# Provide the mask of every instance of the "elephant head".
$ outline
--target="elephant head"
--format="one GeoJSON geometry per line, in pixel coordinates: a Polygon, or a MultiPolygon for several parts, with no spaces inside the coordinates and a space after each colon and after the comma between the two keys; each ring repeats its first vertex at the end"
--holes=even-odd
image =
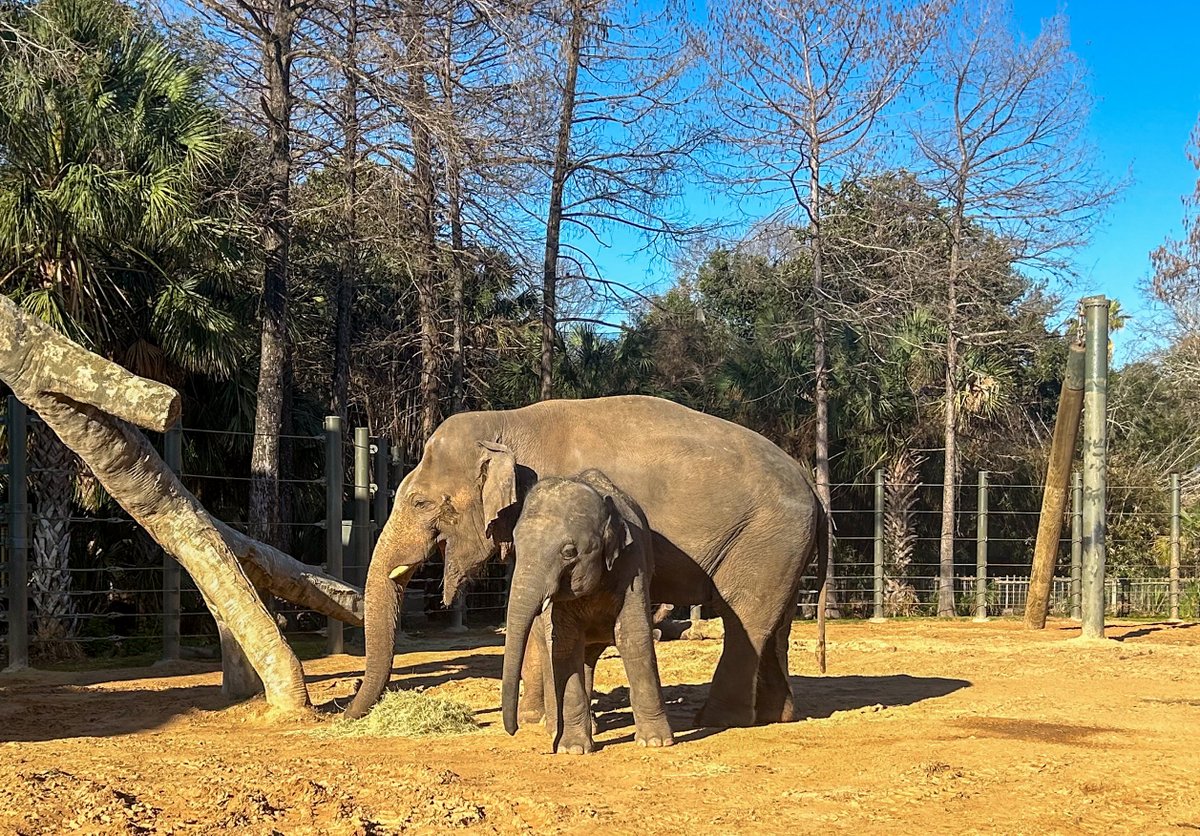
{"type": "Polygon", "coordinates": [[[365,632],[367,661],[362,684],[346,713],[351,719],[363,716],[380,696],[389,679],[399,607],[398,595],[414,572],[436,547],[444,553],[446,561],[445,603],[449,604],[461,584],[502,546],[510,544],[518,499],[517,468],[513,452],[467,414],[448,419],[427,442],[420,463],[398,486],[393,510],[381,534],[370,564],[365,589],[365,608],[368,615],[365,632]]]}
{"type": "Polygon", "coordinates": [[[502,703],[504,727],[512,735],[517,729],[517,704],[521,666],[534,620],[543,612],[548,638],[553,603],[572,600],[595,593],[623,547],[632,542],[630,532],[610,495],[603,495],[587,484],[569,479],[550,478],[539,481],[529,492],[513,534],[518,556],[509,593],[503,670],[502,703]]]}

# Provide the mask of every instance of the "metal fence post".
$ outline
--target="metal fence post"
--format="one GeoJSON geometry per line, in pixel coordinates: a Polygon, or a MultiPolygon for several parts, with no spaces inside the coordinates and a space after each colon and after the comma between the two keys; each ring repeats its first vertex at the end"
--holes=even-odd
{"type": "Polygon", "coordinates": [[[1104,295],[1084,298],[1086,340],[1083,466],[1083,536],[1082,571],[1082,638],[1104,638],[1105,630],[1106,495],[1107,491],[1106,420],[1107,409],[1108,323],[1109,303],[1104,295]]]}
{"type": "Polygon", "coordinates": [[[386,523],[390,509],[389,478],[390,460],[388,446],[384,438],[376,438],[373,443],[374,486],[373,509],[375,527],[373,540],[377,541],[380,533],[386,523]]]}
{"type": "Polygon", "coordinates": [[[985,470],[978,473],[977,518],[977,537],[975,607],[975,621],[987,621],[987,574],[988,552],[988,498],[989,472],[985,470]]]}
{"type": "Polygon", "coordinates": [[[1171,519],[1170,544],[1169,617],[1171,621],[1178,621],[1180,617],[1180,564],[1181,542],[1181,500],[1180,477],[1177,472],[1170,475],[1170,497],[1171,519]]]}
{"type": "MultiPolygon", "coordinates": [[[[175,557],[164,551],[163,558],[163,646],[162,661],[174,661],[180,659],[181,613],[181,581],[182,569],[175,557]]],[[[179,477],[182,472],[182,427],[178,422],[164,434],[164,463],[179,477]]]]}
{"type": "Polygon", "coordinates": [[[875,495],[874,500],[873,609],[872,621],[881,622],[885,620],[884,613],[884,514],[885,496],[884,473],[883,469],[876,469],[874,476],[875,495]]]}
{"type": "Polygon", "coordinates": [[[354,483],[351,543],[355,566],[351,577],[354,583],[362,583],[365,579],[371,548],[370,512],[371,450],[368,428],[356,427],[354,433],[354,483]]]}
{"type": "Polygon", "coordinates": [[[451,622],[448,628],[448,632],[465,632],[467,628],[464,623],[466,608],[466,593],[465,589],[457,594],[452,604],[451,615],[451,622]]]}
{"type": "Polygon", "coordinates": [[[1081,572],[1082,550],[1082,497],[1083,493],[1081,473],[1076,470],[1072,475],[1071,548],[1070,603],[1070,617],[1077,621],[1081,620],[1081,572]]]}
{"type": "MultiPolygon", "coordinates": [[[[343,485],[342,420],[337,416],[326,416],[324,423],[325,449],[326,525],[326,572],[332,577],[342,579],[344,570],[343,561],[342,523],[343,511],[343,485]]],[[[327,617],[327,653],[340,654],[344,652],[343,623],[336,619],[327,617]]]]}
{"type": "Polygon", "coordinates": [[[7,604],[8,628],[8,665],[6,670],[13,671],[27,668],[29,663],[28,624],[28,571],[29,517],[27,483],[27,413],[25,405],[10,395],[7,401],[7,428],[9,448],[9,554],[7,604]]]}

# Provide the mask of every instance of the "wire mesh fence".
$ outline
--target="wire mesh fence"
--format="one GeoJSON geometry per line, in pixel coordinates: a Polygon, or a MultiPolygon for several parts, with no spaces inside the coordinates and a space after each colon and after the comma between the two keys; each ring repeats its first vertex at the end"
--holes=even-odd
{"type": "MultiPolygon", "coordinates": [[[[67,503],[32,491],[23,507],[14,505],[11,440],[6,430],[0,452],[0,587],[7,592],[0,603],[0,661],[6,664],[14,637],[13,602],[27,602],[29,643],[35,663],[75,657],[132,656],[160,657],[176,645],[182,655],[215,656],[216,630],[195,585],[75,462],[53,474],[32,472],[46,466],[30,457],[24,478],[49,475],[68,482],[67,503]],[[23,589],[12,573],[19,545],[25,550],[29,577],[23,589]],[[23,545],[17,529],[29,532],[23,545]]],[[[833,485],[834,549],[831,615],[849,618],[939,615],[939,590],[948,578],[957,615],[978,615],[981,600],[988,616],[1017,615],[1024,611],[1042,493],[1040,485],[1008,483],[993,473],[984,489],[977,482],[957,485],[953,539],[942,546],[942,485],[911,485],[904,505],[882,500],[877,481],[833,485]]],[[[250,433],[183,427],[174,455],[166,438],[167,461],[214,516],[251,535],[270,538],[298,560],[321,567],[356,585],[363,584],[373,546],[390,509],[395,487],[408,469],[397,448],[360,431],[332,434],[327,421],[325,432],[285,435],[282,516],[273,530],[248,520],[250,433]]],[[[1109,486],[1107,610],[1117,616],[1166,616],[1171,605],[1170,557],[1180,555],[1179,612],[1184,617],[1200,616],[1200,572],[1190,538],[1180,533],[1179,497],[1165,474],[1161,484],[1109,486]]],[[[436,554],[419,569],[405,589],[401,628],[408,631],[503,623],[510,565],[490,561],[454,604],[443,602],[442,559],[436,554]]],[[[315,652],[330,645],[326,618],[279,600],[268,601],[281,627],[295,642],[311,641],[315,652]]],[[[1078,606],[1078,584],[1072,577],[1072,529],[1076,508],[1065,519],[1051,601],[1052,612],[1067,617],[1078,606]]],[[[815,616],[816,580],[810,576],[804,584],[797,615],[815,616]]],[[[361,631],[338,627],[351,649],[361,640],[361,631]]]]}

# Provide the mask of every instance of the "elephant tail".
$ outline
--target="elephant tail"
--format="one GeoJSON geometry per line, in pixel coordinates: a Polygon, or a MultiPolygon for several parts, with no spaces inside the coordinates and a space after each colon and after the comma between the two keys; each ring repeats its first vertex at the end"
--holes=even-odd
{"type": "Polygon", "coordinates": [[[828,570],[832,537],[830,517],[828,511],[818,498],[816,544],[817,560],[816,573],[819,582],[816,619],[817,627],[816,657],[820,672],[826,673],[826,612],[829,589],[828,570]]]}

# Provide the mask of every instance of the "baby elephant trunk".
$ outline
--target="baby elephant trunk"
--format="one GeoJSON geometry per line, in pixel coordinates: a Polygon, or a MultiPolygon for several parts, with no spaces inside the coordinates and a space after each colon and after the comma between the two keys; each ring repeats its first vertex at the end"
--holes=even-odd
{"type": "Polygon", "coordinates": [[[526,583],[512,586],[507,612],[502,685],[502,712],[504,728],[511,736],[519,728],[517,722],[520,674],[534,620],[544,610],[548,612],[550,600],[541,590],[535,589],[533,584],[526,583]]]}

